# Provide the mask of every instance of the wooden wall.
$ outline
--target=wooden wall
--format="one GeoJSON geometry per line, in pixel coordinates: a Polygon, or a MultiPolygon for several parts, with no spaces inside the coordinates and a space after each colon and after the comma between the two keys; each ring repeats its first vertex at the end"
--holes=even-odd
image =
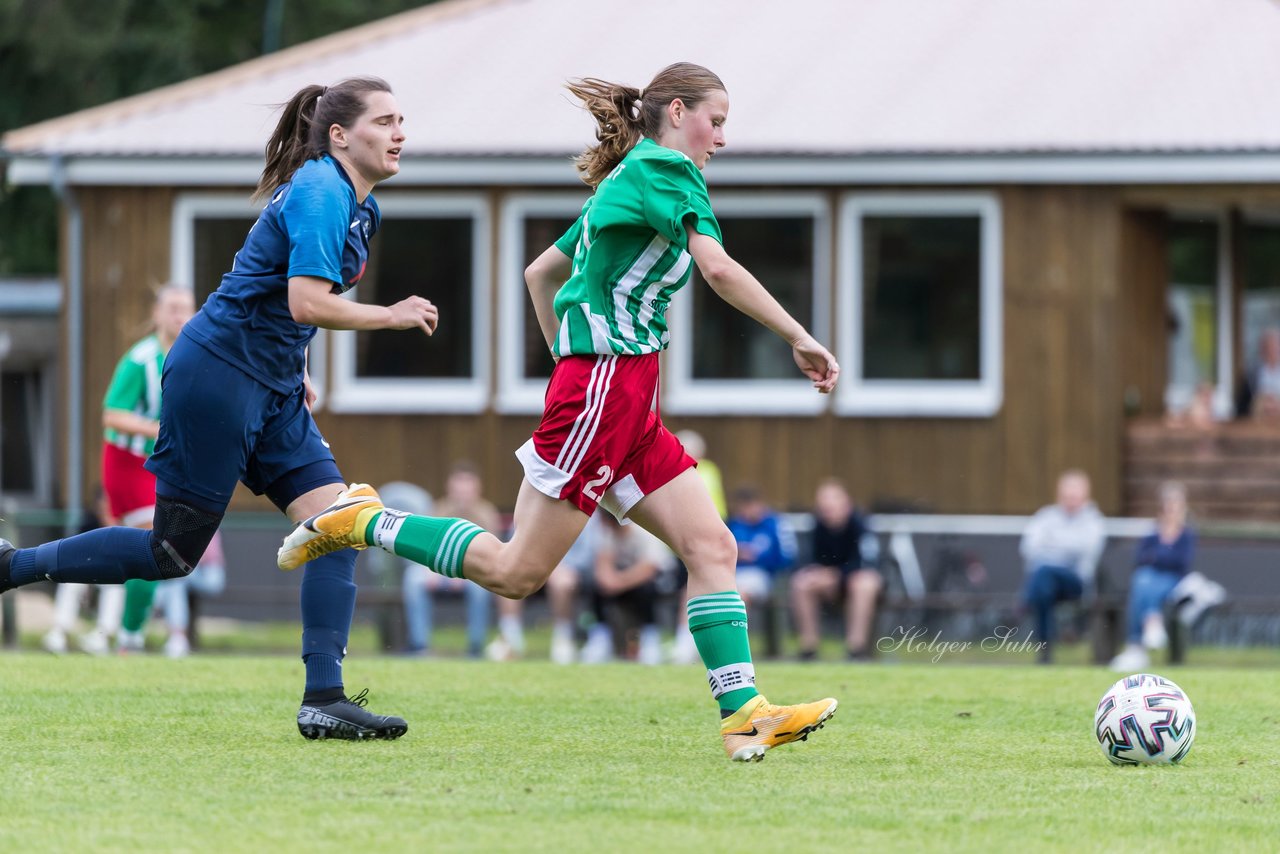
{"type": "MultiPolygon", "coordinates": [[[[82,430],[85,469],[82,474],[84,493],[80,500],[87,506],[92,489],[101,482],[102,402],[116,363],[127,347],[147,333],[155,286],[166,282],[170,268],[170,225],[173,191],[168,188],[131,188],[77,190],[82,215],[84,310],[82,430]]],[[[68,360],[60,360],[60,389],[57,404],[60,435],[68,435],[65,395],[69,379],[68,360]]],[[[64,209],[62,220],[63,278],[67,269],[67,220],[64,209]]],[[[68,333],[69,295],[62,306],[62,327],[65,342],[68,333]]],[[[66,472],[68,446],[59,442],[59,471],[66,472]]],[[[65,479],[59,492],[66,495],[65,479]]]]}
{"type": "MultiPolygon", "coordinates": [[[[746,481],[760,485],[777,505],[798,508],[809,504],[815,482],[832,473],[848,481],[859,500],[897,503],[948,513],[1027,513],[1050,500],[1057,473],[1075,465],[1092,473],[1098,502],[1107,513],[1120,509],[1125,389],[1141,388],[1144,404],[1157,397],[1164,378],[1135,354],[1150,352],[1157,329],[1148,316],[1159,274],[1152,256],[1156,233],[1142,215],[1127,211],[1119,190],[1108,188],[1018,186],[999,189],[1004,227],[1004,407],[989,419],[667,417],[671,428],[692,427],[703,433],[729,487],[746,481]]],[[[117,357],[140,333],[150,302],[149,286],[166,278],[169,267],[171,189],[105,188],[80,191],[84,216],[87,336],[84,434],[89,484],[96,482],[101,398],[117,357]]],[[[438,493],[450,463],[464,457],[481,465],[494,501],[509,510],[521,475],[512,452],[530,435],[535,417],[508,417],[489,412],[479,416],[320,415],[318,420],[347,478],[379,483],[402,477],[438,493]]],[[[232,509],[269,509],[269,504],[240,490],[232,509]]]]}

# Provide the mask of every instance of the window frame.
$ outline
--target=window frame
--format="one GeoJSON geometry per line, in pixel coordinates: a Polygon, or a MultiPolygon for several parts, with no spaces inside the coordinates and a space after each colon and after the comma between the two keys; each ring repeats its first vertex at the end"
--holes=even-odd
{"type": "MultiPolygon", "coordinates": [[[[0,459],[0,511],[7,514],[15,512],[14,505],[21,504],[47,506],[51,504],[58,486],[55,475],[57,464],[54,449],[55,402],[57,373],[54,359],[40,358],[27,364],[17,360],[7,367],[8,372],[28,374],[38,386],[36,405],[28,418],[31,431],[31,442],[28,448],[32,462],[32,490],[5,488],[3,473],[3,459],[0,459]]],[[[3,340],[0,344],[0,363],[4,363],[9,340],[3,340]]],[[[0,391],[0,415],[4,414],[4,395],[0,391]]],[[[0,339],[8,339],[8,334],[0,330],[0,339]]]]}
{"type": "Polygon", "coordinates": [[[1003,251],[1002,212],[998,196],[988,193],[853,193],[843,195],[839,208],[836,291],[838,344],[837,355],[843,370],[835,398],[835,410],[838,415],[884,417],[995,417],[1003,403],[1003,251]],[[868,380],[863,377],[862,355],[864,334],[862,311],[864,293],[862,223],[866,216],[979,217],[979,378],[974,381],[946,380],[868,380]]]}
{"type": "Polygon", "coordinates": [[[500,222],[497,337],[497,386],[494,398],[494,409],[502,415],[540,414],[543,410],[547,380],[523,376],[523,365],[525,344],[524,308],[530,298],[523,279],[525,249],[524,242],[525,220],[532,216],[571,216],[576,219],[590,193],[585,191],[580,193],[518,193],[507,195],[501,202],[500,222]]]}
{"type": "MultiPolygon", "coordinates": [[[[667,358],[667,371],[662,400],[664,411],[681,415],[743,414],[772,416],[813,415],[825,411],[829,404],[827,397],[814,391],[810,382],[796,370],[796,379],[695,379],[693,375],[693,299],[691,294],[676,294],[670,309],[671,348],[667,358]]],[[[798,317],[821,342],[830,342],[831,210],[829,195],[819,192],[755,192],[734,191],[717,193],[712,203],[718,218],[764,218],[798,216],[812,217],[814,224],[812,298],[812,325],[798,317]]]]}
{"type": "MultiPolygon", "coordinates": [[[[384,221],[398,218],[469,217],[472,221],[472,375],[467,378],[450,379],[430,378],[361,378],[356,373],[356,331],[332,331],[332,349],[330,409],[336,413],[439,413],[472,414],[483,412],[488,407],[490,387],[490,320],[489,316],[491,231],[489,203],[484,195],[472,193],[446,194],[410,192],[388,194],[377,201],[384,221]]],[[[345,298],[354,299],[358,287],[346,293],[345,298]]],[[[422,296],[431,300],[431,293],[423,292],[422,296]]],[[[412,329],[399,334],[415,334],[412,329]]]]}
{"type": "MultiPolygon", "coordinates": [[[[171,217],[171,246],[170,281],[194,287],[195,277],[195,227],[198,218],[227,219],[243,217],[256,221],[265,206],[264,202],[257,202],[244,194],[196,192],[178,194],[174,201],[171,217]]],[[[319,328],[308,349],[307,370],[316,399],[311,408],[313,412],[322,411],[328,401],[329,330],[319,328]]]]}

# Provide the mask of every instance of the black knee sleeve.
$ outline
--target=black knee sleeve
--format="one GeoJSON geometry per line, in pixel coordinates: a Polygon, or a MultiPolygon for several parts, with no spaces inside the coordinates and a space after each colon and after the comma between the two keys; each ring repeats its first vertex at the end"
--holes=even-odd
{"type": "Polygon", "coordinates": [[[170,579],[188,575],[199,561],[221,522],[222,514],[212,513],[171,498],[157,496],[151,539],[152,551],[163,578],[170,579]]]}

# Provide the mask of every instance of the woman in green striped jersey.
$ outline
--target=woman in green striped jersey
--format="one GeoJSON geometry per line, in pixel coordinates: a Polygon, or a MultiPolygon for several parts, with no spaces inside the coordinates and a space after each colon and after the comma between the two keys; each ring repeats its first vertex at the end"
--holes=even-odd
{"type": "Polygon", "coordinates": [[[286,539],[278,560],[285,567],[341,547],[375,545],[451,576],[463,576],[507,598],[524,598],[541,587],[599,505],[621,520],[630,518],[662,538],[689,567],[688,622],[721,710],[723,746],[733,760],[759,759],[770,747],[805,738],[835,712],[833,698],[797,706],[772,706],[757,692],[747,633],[747,612],[735,587],[736,546],[691,459],[657,414],[658,355],[669,343],[666,312],[671,297],[689,281],[694,263],[717,295],[789,342],[798,368],[822,394],[833,390],[840,371],[834,358],[724,249],[701,170],[724,144],[729,101],[723,82],[707,68],[681,62],[663,69],[644,90],[588,78],[567,86],[597,121],[597,141],[578,158],[579,175],[595,190],[572,227],[528,267],[526,275],[538,320],[557,364],[549,384],[542,423],[517,454],[526,471],[515,509],[515,535],[506,544],[464,520],[412,516],[385,508],[367,486],[352,488],[325,512],[304,522],[286,539]]]}
{"type": "MultiPolygon", "coordinates": [[[[195,310],[192,288],[170,283],[157,290],[151,314],[152,332],[138,341],[120,358],[113,372],[103,403],[104,443],[102,461],[102,481],[111,516],[120,525],[150,529],[155,501],[155,477],[142,466],[153,450],[158,433],[161,398],[161,375],[166,354],[195,310]]],[[[120,629],[119,648],[141,648],[141,630],[154,597],[157,582],[132,580],[123,586],[101,585],[97,631],[82,637],[81,648],[96,655],[108,652],[110,639],[120,629]]],[[[56,625],[43,639],[44,648],[57,653],[67,649],[65,633],[74,627],[81,598],[86,585],[74,583],[58,584],[55,600],[56,625]]]]}

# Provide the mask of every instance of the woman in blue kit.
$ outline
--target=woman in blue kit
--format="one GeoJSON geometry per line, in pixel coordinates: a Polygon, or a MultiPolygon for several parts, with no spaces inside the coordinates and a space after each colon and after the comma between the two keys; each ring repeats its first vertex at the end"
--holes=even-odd
{"type": "MultiPolygon", "coordinates": [[[[159,439],[147,466],[157,477],[154,529],[108,528],[22,550],[0,539],[0,591],[37,581],[108,583],[184,576],[196,565],[219,524],[238,480],[269,498],[296,523],[324,510],[344,488],[343,478],[309,411],[314,397],[306,373],[306,349],[319,327],[350,330],[419,329],[431,335],[437,323],[437,308],[417,295],[387,307],[355,303],[340,296],[360,280],[380,217],[371,188],[399,171],[403,118],[387,83],[375,78],[355,78],[330,87],[306,86],[290,99],[269,142],[257,195],[269,200],[220,285],[175,341],[164,366],[159,439]]],[[[306,684],[297,726],[306,738],[397,738],[408,729],[403,718],[372,714],[364,708],[363,694],[353,701],[345,696],[341,667],[355,604],[354,552],[348,548],[309,562],[300,585],[306,684]]]]}

